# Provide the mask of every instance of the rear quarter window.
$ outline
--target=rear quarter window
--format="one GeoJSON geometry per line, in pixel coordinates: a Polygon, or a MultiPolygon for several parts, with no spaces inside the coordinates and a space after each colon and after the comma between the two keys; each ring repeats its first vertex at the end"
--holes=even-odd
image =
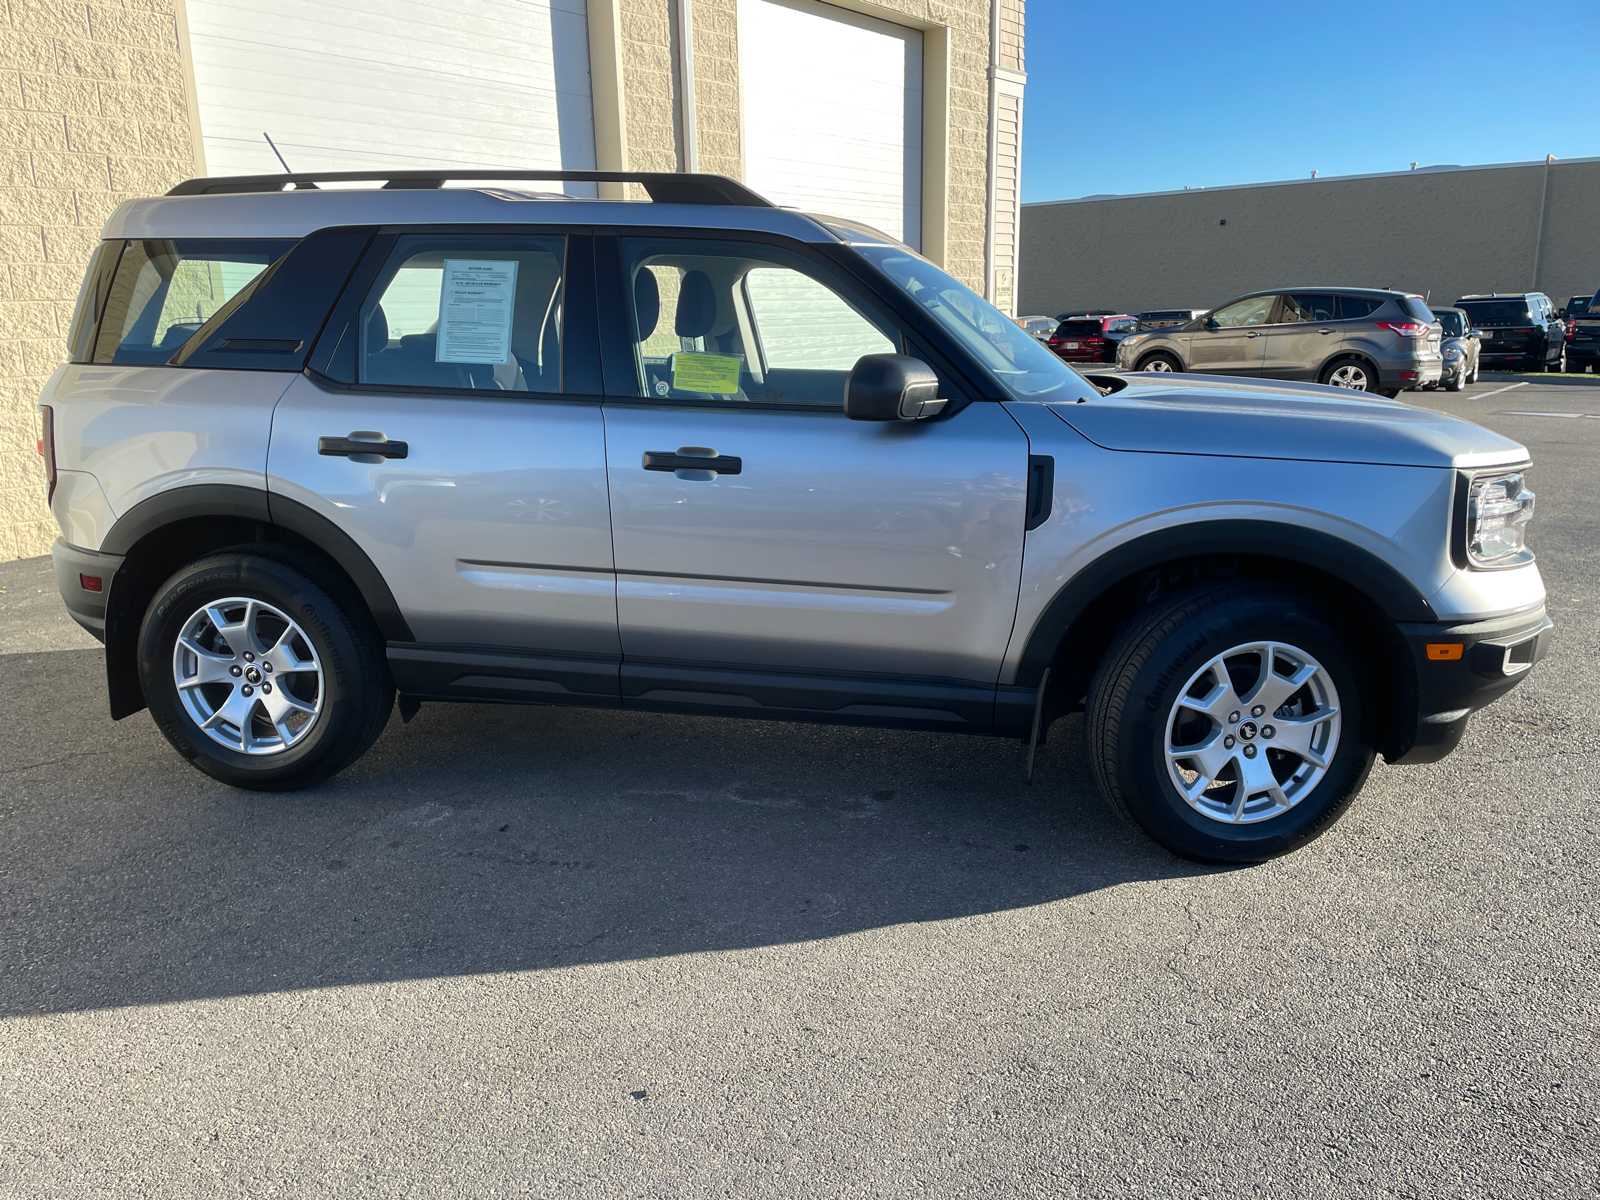
{"type": "Polygon", "coordinates": [[[296,243],[290,239],[185,239],[128,241],[122,244],[122,252],[108,287],[90,361],[100,363],[155,365],[165,364],[220,308],[296,243]]]}
{"type": "Polygon", "coordinates": [[[1339,296],[1340,319],[1347,320],[1362,319],[1371,315],[1381,308],[1385,301],[1372,297],[1350,296],[1339,296]]]}

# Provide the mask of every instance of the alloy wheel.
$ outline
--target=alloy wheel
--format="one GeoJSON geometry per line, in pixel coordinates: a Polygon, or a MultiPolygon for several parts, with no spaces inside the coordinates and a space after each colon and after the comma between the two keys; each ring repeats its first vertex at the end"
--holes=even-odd
{"type": "Polygon", "coordinates": [[[1332,386],[1355,390],[1370,391],[1370,377],[1363,367],[1353,363],[1347,363],[1338,367],[1331,373],[1328,382],[1332,386]]]}
{"type": "Polygon", "coordinates": [[[1165,754],[1169,778],[1187,804],[1201,816],[1226,824],[1255,823],[1277,817],[1303,801],[1325,776],[1337,750],[1342,725],[1338,694],[1328,670],[1303,650],[1279,641],[1241,644],[1217,655],[1193,674],[1170,709],[1166,725],[1165,754]]]}
{"type": "Polygon", "coordinates": [[[205,603],[184,622],[173,649],[173,677],[183,708],[208,738],[232,751],[257,756],[280,754],[303,742],[322,713],[325,696],[323,668],[315,648],[300,626],[282,611],[257,599],[233,597],[205,603]]]}

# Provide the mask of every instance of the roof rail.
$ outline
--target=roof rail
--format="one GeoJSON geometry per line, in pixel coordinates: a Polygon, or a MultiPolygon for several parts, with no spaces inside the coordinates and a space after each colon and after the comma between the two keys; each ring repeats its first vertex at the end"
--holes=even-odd
{"type": "Polygon", "coordinates": [[[288,190],[317,190],[320,183],[382,181],[383,190],[426,190],[442,188],[447,181],[488,181],[613,182],[641,184],[653,202],[664,203],[774,207],[771,202],[738,182],[722,175],[685,173],[492,169],[458,170],[449,169],[377,171],[314,172],[196,178],[177,184],[166,195],[183,196],[270,192],[288,190]]]}

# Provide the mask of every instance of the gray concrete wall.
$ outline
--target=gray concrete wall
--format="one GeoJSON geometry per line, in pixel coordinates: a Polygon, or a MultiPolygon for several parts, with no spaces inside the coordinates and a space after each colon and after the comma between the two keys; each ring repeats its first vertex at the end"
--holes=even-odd
{"type": "Polygon", "coordinates": [[[1468,292],[1539,290],[1563,304],[1570,295],[1591,294],[1600,286],[1600,158],[1551,165],[1542,244],[1534,271],[1546,170],[1544,163],[1356,177],[1027,205],[1023,206],[1018,313],[1051,315],[1071,309],[1105,308],[1122,311],[1167,307],[1211,308],[1240,293],[1280,286],[1395,286],[1447,303],[1468,292]]]}

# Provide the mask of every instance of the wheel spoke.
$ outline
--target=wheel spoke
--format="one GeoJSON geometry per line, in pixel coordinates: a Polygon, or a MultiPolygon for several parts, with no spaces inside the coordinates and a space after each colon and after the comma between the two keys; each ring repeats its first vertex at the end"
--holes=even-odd
{"type": "Polygon", "coordinates": [[[201,725],[202,729],[215,730],[227,725],[237,728],[239,732],[239,748],[248,751],[254,741],[250,729],[252,716],[256,703],[256,696],[244,697],[242,687],[236,687],[223,705],[212,713],[201,725]]]}
{"type": "Polygon", "coordinates": [[[279,686],[275,686],[271,692],[261,697],[261,702],[285,746],[290,745],[309,724],[302,724],[299,730],[291,730],[288,723],[292,716],[297,713],[314,716],[316,711],[314,706],[304,703],[279,686]]]}
{"type": "Polygon", "coordinates": [[[1267,755],[1261,752],[1250,758],[1239,752],[1235,756],[1240,782],[1235,799],[1233,820],[1237,820],[1247,800],[1264,792],[1268,794],[1276,805],[1288,807],[1289,803],[1272,771],[1267,755]]]}
{"type": "Polygon", "coordinates": [[[202,647],[191,635],[179,637],[179,644],[195,657],[195,674],[180,680],[179,687],[194,687],[209,683],[224,682],[233,683],[229,670],[236,660],[230,655],[222,655],[202,647]]]}
{"type": "Polygon", "coordinates": [[[1263,670],[1258,683],[1242,701],[1247,707],[1262,706],[1265,716],[1270,716],[1315,676],[1320,668],[1315,662],[1309,661],[1303,663],[1289,676],[1280,675],[1275,668],[1276,651],[1274,647],[1263,647],[1263,670]]]}
{"type": "Polygon", "coordinates": [[[1186,799],[1193,801],[1215,782],[1217,778],[1233,757],[1231,752],[1223,746],[1225,731],[1219,726],[1206,741],[1196,746],[1170,748],[1167,757],[1174,763],[1187,763],[1187,769],[1195,771],[1197,778],[1183,788],[1186,799]]]}
{"type": "Polygon", "coordinates": [[[1319,727],[1339,713],[1337,708],[1319,710],[1307,718],[1275,719],[1275,736],[1271,744],[1276,748],[1297,755],[1315,767],[1325,769],[1329,763],[1313,745],[1319,727]]]}
{"type": "Polygon", "coordinates": [[[273,646],[261,654],[261,661],[272,666],[273,670],[279,675],[305,671],[320,671],[319,665],[312,659],[300,659],[292,645],[298,634],[296,629],[290,627],[285,629],[273,646]]]}
{"type": "Polygon", "coordinates": [[[1212,664],[1210,669],[1215,681],[1213,687],[1202,697],[1194,697],[1187,694],[1179,697],[1178,706],[1207,715],[1220,726],[1226,724],[1229,715],[1239,710],[1241,703],[1220,660],[1212,664]]]}

